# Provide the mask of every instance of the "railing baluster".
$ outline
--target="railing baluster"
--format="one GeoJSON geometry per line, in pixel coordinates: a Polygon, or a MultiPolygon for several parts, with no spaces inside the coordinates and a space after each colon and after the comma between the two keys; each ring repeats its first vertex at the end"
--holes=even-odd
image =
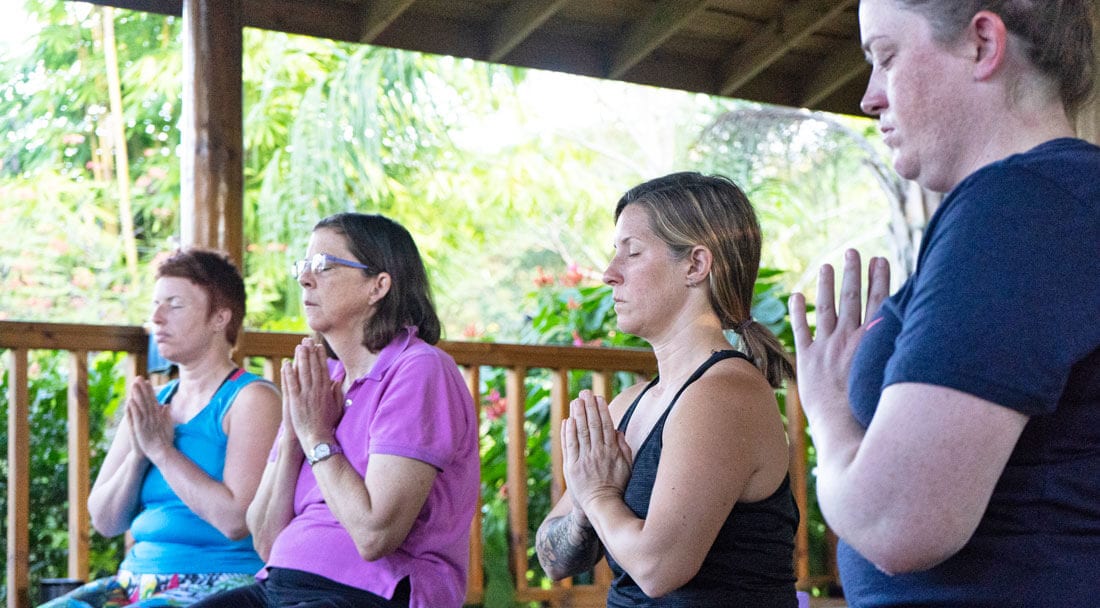
{"type": "MultiPolygon", "coordinates": [[[[467,578],[467,587],[466,604],[481,604],[483,600],[484,588],[483,553],[481,514],[482,503],[479,489],[478,497],[470,535],[470,557],[467,578]]],[[[480,366],[472,365],[463,368],[463,373],[475,407],[475,423],[480,427],[481,415],[480,366]]]]}
{"type": "Polygon", "coordinates": [[[552,504],[556,504],[563,494],[565,489],[565,482],[562,470],[563,466],[563,454],[560,440],[562,423],[568,415],[568,410],[571,397],[569,393],[569,369],[558,369],[552,371],[551,380],[551,399],[550,436],[552,472],[551,492],[552,504]]]}
{"type": "Polygon", "coordinates": [[[68,498],[69,502],[68,517],[68,540],[69,544],[68,561],[68,576],[86,581],[89,573],[90,516],[87,509],[90,481],[88,358],[88,351],[76,351],[69,354],[69,374],[67,407],[68,429],[68,498]]]}
{"type": "Polygon", "coordinates": [[[8,399],[8,429],[7,556],[7,608],[30,608],[29,571],[29,494],[30,480],[29,423],[28,352],[25,348],[9,350],[8,357],[9,382],[8,399]]]}
{"type": "Polygon", "coordinates": [[[526,409],[526,398],[525,381],[528,370],[522,366],[506,370],[506,415],[507,457],[507,497],[509,506],[510,540],[517,596],[517,600],[525,601],[528,587],[526,573],[528,569],[527,552],[528,539],[527,526],[528,518],[526,450],[527,437],[525,429],[526,409]]]}
{"type": "Polygon", "coordinates": [[[809,536],[807,522],[808,503],[807,488],[806,438],[804,429],[805,425],[805,418],[801,405],[797,384],[793,381],[789,381],[786,390],[786,405],[787,427],[790,455],[789,459],[790,481],[793,495],[801,513],[795,539],[795,575],[799,582],[804,584],[809,578],[809,536]]]}

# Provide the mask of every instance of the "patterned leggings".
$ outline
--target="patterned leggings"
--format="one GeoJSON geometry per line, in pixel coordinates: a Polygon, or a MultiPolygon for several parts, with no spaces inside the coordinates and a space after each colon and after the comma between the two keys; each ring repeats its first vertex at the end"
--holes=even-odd
{"type": "Polygon", "coordinates": [[[140,574],[121,570],[114,576],[95,580],[63,596],[42,604],[37,608],[114,608],[124,606],[143,608],[171,608],[188,606],[210,595],[255,583],[254,573],[145,574],[140,574]]]}

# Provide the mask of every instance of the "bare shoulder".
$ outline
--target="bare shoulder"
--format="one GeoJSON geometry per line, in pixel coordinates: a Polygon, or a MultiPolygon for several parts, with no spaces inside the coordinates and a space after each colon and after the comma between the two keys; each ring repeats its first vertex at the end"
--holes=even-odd
{"type": "Polygon", "coordinates": [[[741,358],[731,358],[717,362],[705,373],[685,389],[672,415],[678,418],[700,418],[712,422],[715,418],[732,420],[742,424],[758,417],[778,419],[778,407],[774,391],[762,373],[750,362],[741,358]]]}
{"type": "Polygon", "coordinates": [[[685,389],[669,416],[664,430],[665,448],[724,466],[747,465],[752,469],[766,469],[770,472],[768,486],[777,485],[786,469],[787,438],[774,391],[759,370],[749,362],[739,358],[718,362],[701,377],[685,389]]]}
{"type": "Polygon", "coordinates": [[[224,429],[228,435],[230,429],[234,427],[233,421],[239,421],[235,427],[249,429],[265,435],[270,434],[272,428],[276,428],[281,421],[281,397],[278,389],[274,384],[264,381],[257,381],[242,387],[235,397],[223,422],[224,429]]]}
{"type": "Polygon", "coordinates": [[[268,381],[255,381],[241,388],[234,400],[233,409],[236,409],[239,405],[245,408],[254,407],[265,407],[273,405],[280,408],[280,393],[278,388],[272,383],[268,381]]]}
{"type": "Polygon", "coordinates": [[[615,397],[609,404],[609,410],[616,425],[617,425],[630,406],[638,397],[643,391],[650,381],[649,379],[645,379],[634,384],[624,390],[615,397]]]}

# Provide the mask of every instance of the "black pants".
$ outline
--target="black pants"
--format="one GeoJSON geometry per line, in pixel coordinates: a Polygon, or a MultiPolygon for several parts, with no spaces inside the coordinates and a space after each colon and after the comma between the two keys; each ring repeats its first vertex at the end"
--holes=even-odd
{"type": "Polygon", "coordinates": [[[341,584],[325,577],[292,569],[271,568],[267,579],[252,585],[220,593],[193,604],[193,608],[407,608],[409,604],[410,586],[407,578],[399,582],[392,600],[364,590],[341,584]]]}

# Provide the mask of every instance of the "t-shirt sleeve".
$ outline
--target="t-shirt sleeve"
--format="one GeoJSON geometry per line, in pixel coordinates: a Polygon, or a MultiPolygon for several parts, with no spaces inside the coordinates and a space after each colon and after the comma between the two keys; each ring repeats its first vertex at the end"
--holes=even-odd
{"type": "Polygon", "coordinates": [[[412,355],[399,363],[370,424],[370,453],[401,456],[423,461],[442,471],[461,452],[473,421],[474,404],[455,364],[444,354],[432,350],[412,355]]]}
{"type": "Polygon", "coordinates": [[[1100,307],[1100,239],[1095,201],[1079,201],[1056,184],[1024,171],[999,168],[971,176],[944,204],[944,209],[921,257],[911,297],[885,375],[885,385],[903,382],[918,382],[950,387],[1031,415],[1054,411],[1073,365],[1094,350],[1100,340],[1097,312],[1100,307]]]}

